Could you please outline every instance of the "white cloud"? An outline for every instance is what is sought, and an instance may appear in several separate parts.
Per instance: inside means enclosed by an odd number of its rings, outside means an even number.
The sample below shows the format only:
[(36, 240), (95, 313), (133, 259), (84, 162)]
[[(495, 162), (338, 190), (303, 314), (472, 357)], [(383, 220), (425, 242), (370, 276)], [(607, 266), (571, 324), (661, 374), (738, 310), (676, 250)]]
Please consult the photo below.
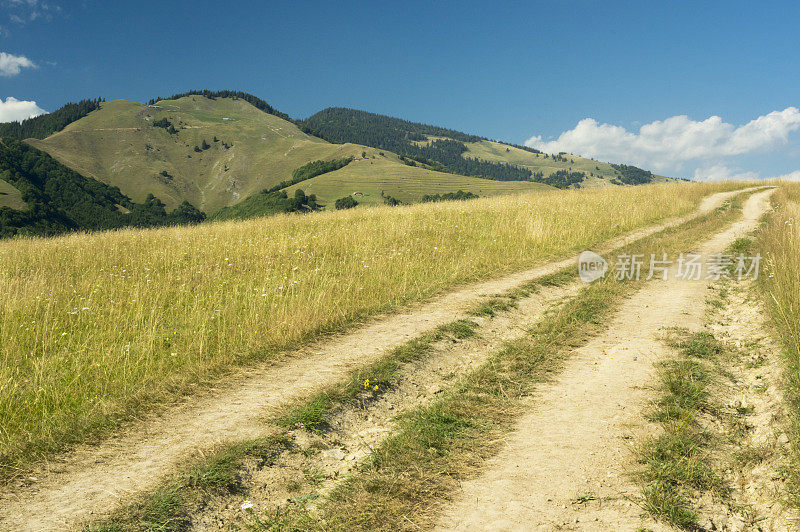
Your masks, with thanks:
[(27, 101), (21, 100), (11, 97), (7, 97), (4, 103), (0, 97), (0, 122), (4, 122), (19, 121), (46, 113), (46, 111), (38, 106), (35, 101)]
[(779, 179), (793, 181), (800, 181), (800, 170), (796, 170), (787, 174), (776, 176), (775, 179)]
[(726, 159), (751, 153), (775, 151), (788, 143), (790, 133), (800, 129), (800, 109), (789, 107), (781, 111), (773, 111), (738, 127), (723, 121), (719, 116), (713, 116), (701, 121), (695, 121), (684, 115), (676, 116), (642, 125), (637, 132), (631, 132), (620, 126), (609, 124), (602, 124), (591, 118), (582, 119), (573, 129), (563, 132), (557, 139), (545, 141), (541, 136), (530, 137), (526, 145), (551, 153), (566, 152), (593, 158), (637, 165), (662, 173), (681, 172), (686, 164), (691, 162), (695, 168), (695, 175), (702, 174), (719, 176), (726, 173), (732, 176), (757, 175), (752, 172), (736, 173), (725, 166)]
[(708, 182), (731, 180), (755, 180), (761, 178), (757, 172), (747, 171), (743, 171), (739, 168), (730, 168), (724, 165), (720, 164), (696, 169), (694, 173), (694, 181), (710, 181)]
[(0, 51), (0, 76), (4, 76), (7, 77), (19, 74), (22, 68), (36, 68), (36, 64), (25, 56), (19, 56)]

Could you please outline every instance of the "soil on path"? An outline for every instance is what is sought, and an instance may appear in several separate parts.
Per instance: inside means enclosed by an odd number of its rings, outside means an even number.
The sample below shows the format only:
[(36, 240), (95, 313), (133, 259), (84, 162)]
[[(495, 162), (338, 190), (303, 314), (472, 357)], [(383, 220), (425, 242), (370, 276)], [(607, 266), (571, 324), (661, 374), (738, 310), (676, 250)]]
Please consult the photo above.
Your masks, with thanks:
[[(644, 413), (651, 398), (656, 362), (669, 357), (669, 349), (662, 340), (665, 327), (680, 327), (696, 330), (702, 327), (710, 281), (685, 281), (677, 279), (673, 272), (666, 281), (652, 280), (624, 303), (610, 322), (607, 330), (575, 352), (558, 378), (539, 387), (529, 399), (529, 413), (519, 420), (500, 453), (488, 461), (481, 476), (463, 484), (460, 492), (443, 512), (438, 528), (444, 530), (635, 530), (641, 527), (657, 530), (670, 529), (643, 516), (643, 510), (634, 502), (640, 491), (629, 475), (636, 468), (631, 447), (644, 429)], [(736, 239), (754, 230), (758, 220), (768, 209), (771, 189), (753, 195), (745, 202), (742, 219), (704, 243), (696, 251), (703, 254), (720, 253)]]
[[(74, 527), (94, 516), (108, 513), (138, 493), (151, 489), (187, 459), (220, 443), (263, 436), (272, 430), (264, 420), (287, 405), (331, 383), (344, 378), (353, 369), (376, 360), (386, 351), (438, 326), (462, 317), (466, 311), (486, 298), (512, 289), (524, 283), (574, 265), (575, 259), (571, 257), (501, 278), (467, 286), (414, 308), (376, 319), (352, 332), (326, 339), (253, 368), (244, 369), (220, 382), (216, 387), (199, 392), (176, 406), (129, 425), (117, 434), (96, 445), (87, 445), (52, 459), (26, 477), (0, 487), (0, 530), (62, 530)], [(709, 212), (740, 191), (710, 195), (692, 215), (666, 223), (638, 230), (606, 243), (595, 251), (610, 252), (627, 243)]]

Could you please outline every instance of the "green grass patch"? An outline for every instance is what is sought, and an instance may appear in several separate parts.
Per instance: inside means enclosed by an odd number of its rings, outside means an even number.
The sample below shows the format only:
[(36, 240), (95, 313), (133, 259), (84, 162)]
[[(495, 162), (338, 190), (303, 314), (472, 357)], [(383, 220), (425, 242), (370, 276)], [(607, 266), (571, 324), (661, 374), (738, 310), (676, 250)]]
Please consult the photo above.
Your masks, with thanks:
[(314, 432), (322, 432), (328, 430), (331, 418), (340, 408), (358, 401), (362, 405), (374, 400), (391, 388), (397, 380), (404, 365), (423, 356), (432, 350), (435, 343), (448, 337), (458, 340), (466, 339), (476, 334), (477, 324), (473, 321), (461, 319), (439, 327), (433, 331), (411, 340), (391, 351), (389, 355), (366, 367), (354, 371), (345, 384), (335, 385), (315, 395), (308, 401), (293, 408), (278, 419), (278, 425), (285, 427), (301, 426)]
[(712, 410), (709, 387), (712, 380), (715, 358), (723, 352), (723, 345), (709, 332), (685, 333), (686, 337), (673, 344), (679, 348), (680, 358), (667, 361), (661, 365), (659, 378), (660, 392), (650, 419), (661, 424), (661, 433), (643, 443), (638, 452), (643, 468), (641, 473), (643, 506), (650, 514), (679, 528), (693, 529), (697, 527), (698, 514), (694, 507), (694, 500), (705, 491), (724, 496), (729, 490), (712, 464), (710, 453), (713, 437), (702, 429), (699, 417), (704, 411)]
[(705, 369), (700, 363), (689, 360), (673, 360), (662, 364), (661, 381), (665, 392), (657, 402), (658, 407), (651, 417), (651, 421), (666, 422), (678, 420), (693, 421), (696, 413), (701, 411), (707, 405), (708, 392), (707, 388), (708, 376)]
[(689, 529), (696, 526), (698, 515), (691, 507), (690, 501), (673, 485), (654, 482), (643, 488), (643, 508), (652, 515), (660, 516), (677, 527)]
[(190, 529), (192, 512), (202, 507), (206, 496), (238, 493), (242, 487), (240, 474), (247, 459), (257, 459), (261, 467), (270, 463), (293, 445), (291, 440), (283, 434), (239, 443), (224, 447), (209, 457), (190, 465), (179, 475), (163, 483), (156, 489), (141, 496), (106, 519), (85, 527), (86, 532), (178, 532)]
[(694, 358), (703, 358), (708, 359), (718, 355), (722, 352), (723, 348), (722, 344), (710, 333), (704, 331), (700, 331), (690, 336), (689, 338), (678, 344), (684, 356)]
[(537, 284), (541, 286), (552, 286), (559, 287), (564, 286), (575, 279), (575, 268), (567, 268), (546, 276), (544, 276), (537, 280)]
[(494, 297), (477, 306), (476, 308), (470, 311), (470, 315), (478, 317), (495, 317), (497, 313), (509, 310), (515, 307), (516, 303), (513, 299), (506, 297)]
[(744, 254), (742, 255), (748, 256), (753, 255), (755, 241), (751, 238), (742, 237), (735, 240), (733, 244), (729, 248), (729, 253), (735, 255)]

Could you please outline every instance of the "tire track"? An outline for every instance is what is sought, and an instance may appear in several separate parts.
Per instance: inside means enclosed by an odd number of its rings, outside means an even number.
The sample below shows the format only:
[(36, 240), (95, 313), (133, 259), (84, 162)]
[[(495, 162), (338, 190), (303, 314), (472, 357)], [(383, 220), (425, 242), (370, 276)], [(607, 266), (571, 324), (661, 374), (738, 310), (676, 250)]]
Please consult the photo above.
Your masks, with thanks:
[[(628, 474), (635, 469), (630, 434), (643, 431), (643, 414), (651, 395), (647, 385), (652, 381), (656, 362), (667, 357), (670, 351), (661, 340), (664, 328), (675, 326), (698, 330), (703, 322), (709, 281), (681, 281), (671, 274), (666, 281), (654, 280), (628, 299), (610, 322), (606, 331), (575, 352), (558, 378), (542, 386), (528, 399), (529, 413), (519, 420), (513, 433), (508, 436), (503, 451), (487, 462), (483, 475), (463, 484), (460, 492), (444, 511), (437, 528), (441, 530), (636, 530), (639, 526), (661, 531), (670, 529), (641, 516), (642, 510), (634, 502), (639, 490)], [(704, 254), (721, 252), (737, 238), (755, 229), (758, 220), (768, 209), (771, 189), (752, 195), (744, 205), (742, 219), (702, 244), (697, 251)]]
[[(455, 320), (488, 296), (510, 290), (524, 283), (574, 265), (575, 259), (570, 257), (498, 279), (467, 286), (411, 309), (378, 319), (349, 333), (326, 339), (224, 379), (214, 387), (187, 398), (179, 405), (128, 426), (117, 434), (96, 445), (82, 446), (70, 453), (55, 457), (25, 479), (4, 486), (0, 498), (0, 527), (6, 530), (61, 530), (72, 527), (98, 513), (107, 513), (139, 492), (151, 489), (188, 458), (222, 442), (262, 436), (271, 430), (263, 420), (292, 402), (309, 395), (326, 384), (342, 379), (355, 368), (374, 361), (385, 351), (438, 326)], [(610, 252), (628, 243), (709, 212), (740, 191), (710, 195), (692, 215), (632, 232), (603, 244), (597, 251)]]

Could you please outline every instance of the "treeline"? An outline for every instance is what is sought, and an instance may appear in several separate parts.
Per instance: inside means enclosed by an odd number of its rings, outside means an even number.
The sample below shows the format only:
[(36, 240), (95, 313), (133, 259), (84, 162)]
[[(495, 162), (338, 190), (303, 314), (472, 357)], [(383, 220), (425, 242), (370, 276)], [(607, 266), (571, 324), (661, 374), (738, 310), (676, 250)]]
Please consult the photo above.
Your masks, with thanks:
[(192, 96), (202, 96), (212, 100), (219, 98), (241, 99), (249, 103), (255, 107), (269, 114), (276, 116), (285, 120), (292, 121), (288, 114), (279, 111), (260, 98), (248, 93), (242, 91), (224, 90), (213, 91), (205, 89), (203, 90), (192, 90), (176, 94), (166, 98), (154, 98), (148, 101), (148, 105), (152, 105), (161, 100), (174, 100), (185, 97)]
[[(407, 121), (402, 119), (346, 108), (335, 107), (323, 110), (303, 121), (330, 142), (339, 143), (350, 142), (378, 147), (392, 151), (410, 141), (424, 141), (429, 136), (446, 137), (463, 142), (477, 142), (485, 138), (441, 127)], [(357, 136), (361, 140), (349, 140)], [(380, 143), (385, 146), (375, 146)]]
[(214, 100), (218, 98), (223, 98), (240, 99), (267, 113), (291, 122), (298, 126), (299, 129), (305, 133), (322, 138), (320, 134), (303, 121), (301, 120), (292, 119), (289, 115), (276, 109), (263, 100), (247, 92), (231, 90), (221, 90), (215, 91), (204, 89), (202, 90), (192, 90), (176, 94), (166, 98), (154, 98), (149, 100), (147, 105), (152, 105), (161, 100), (173, 100), (189, 96), (202, 96)]
[(85, 99), (75, 103), (70, 102), (53, 112), (24, 120), (19, 122), (0, 123), (0, 138), (6, 137), (21, 140), (28, 138), (43, 139), (56, 132), (63, 130), (67, 125), (84, 117), (94, 110), (98, 109), (105, 98)]
[(558, 188), (564, 189), (574, 185), (574, 186), (578, 187), (580, 183), (586, 179), (586, 174), (582, 172), (573, 172), (565, 170), (559, 170), (546, 177), (542, 177), (538, 174), (536, 181)]
[(432, 194), (424, 195), (421, 200), (423, 202), (435, 202), (453, 200), (465, 200), (478, 198), (479, 196), (473, 193), (464, 191), (459, 189), (457, 192), (451, 192), (440, 194)]
[[(463, 142), (479, 142), (485, 138), (431, 125), (416, 123), (382, 115), (344, 108), (328, 108), (303, 121), (322, 138), (335, 143), (356, 143), (392, 151), (405, 158), (427, 166), (434, 170), (499, 180), (529, 180), (532, 174), (529, 170), (509, 164), (485, 161), (461, 156), (468, 150)], [(428, 136), (448, 137), (420, 145), (416, 142), (427, 142)]]
[(655, 176), (650, 172), (634, 166), (619, 164), (610, 164), (619, 174), (617, 180), (624, 184), (633, 185), (651, 183)]
[(509, 164), (492, 162), (462, 156), (469, 150), (462, 142), (448, 139), (438, 139), (422, 145), (410, 144), (406, 149), (406, 155), (419, 161), (430, 161), (433, 169), (437, 169), (435, 163), (439, 163), (445, 170), (462, 175), (482, 177), (502, 181), (522, 181), (531, 180), (532, 172), (528, 169)]
[(311, 178), (343, 168), (353, 160), (353, 157), (347, 157), (345, 158), (335, 159), (327, 161), (323, 160), (318, 160), (310, 162), (294, 170), (290, 180), (285, 180), (274, 186), (266, 190), (266, 192), (275, 192)]
[(265, 190), (259, 193), (255, 194), (232, 206), (225, 207), (212, 216), (214, 220), (242, 220), (255, 217), (267, 216), (279, 213), (300, 212), (313, 212), (322, 208), (314, 194), (306, 195), (303, 190), (299, 189), (290, 198), (285, 191), (273, 191)]
[(151, 194), (144, 203), (135, 203), (117, 188), (83, 176), (61, 164), (47, 154), (17, 140), (7, 139), (0, 143), (0, 176), (18, 189), (27, 208), (23, 210), (15, 210), (8, 207), (0, 207), (0, 238), (18, 235), (39, 236), (52, 235), (73, 230), (104, 230), (130, 226), (137, 227), (148, 227), (199, 222), (206, 218), (204, 214), (186, 201), (170, 213), (166, 213), (165, 205)]
[[(511, 143), (506, 142), (502, 142), (502, 143), (507, 145), (513, 147), (536, 154), (542, 154), (543, 152), (535, 148), (530, 147), (528, 146)], [(498, 142), (500, 141), (495, 141)]]

